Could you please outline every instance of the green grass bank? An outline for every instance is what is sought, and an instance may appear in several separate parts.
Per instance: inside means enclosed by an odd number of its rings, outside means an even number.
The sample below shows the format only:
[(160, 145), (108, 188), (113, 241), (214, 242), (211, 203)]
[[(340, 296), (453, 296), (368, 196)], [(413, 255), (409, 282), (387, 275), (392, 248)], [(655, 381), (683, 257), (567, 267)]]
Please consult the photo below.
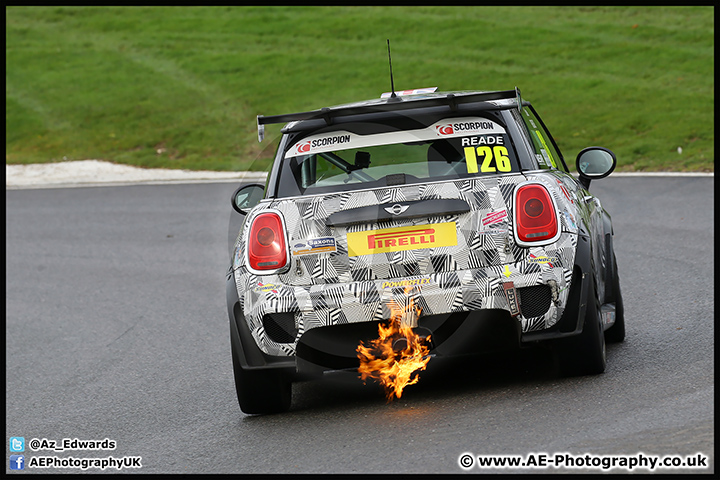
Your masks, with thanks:
[(6, 7), (6, 164), (98, 159), (139, 166), (211, 170), (265, 170), (273, 154), (279, 127), (270, 126), (264, 143), (258, 143), (255, 116), (294, 112), (376, 97), (390, 88), (386, 42), (390, 38), (396, 90), (434, 86), (442, 90), (503, 90), (518, 87), (542, 114), (570, 165), (581, 148), (592, 145), (606, 146), (618, 154), (619, 171), (714, 171), (714, 7), (275, 7)]

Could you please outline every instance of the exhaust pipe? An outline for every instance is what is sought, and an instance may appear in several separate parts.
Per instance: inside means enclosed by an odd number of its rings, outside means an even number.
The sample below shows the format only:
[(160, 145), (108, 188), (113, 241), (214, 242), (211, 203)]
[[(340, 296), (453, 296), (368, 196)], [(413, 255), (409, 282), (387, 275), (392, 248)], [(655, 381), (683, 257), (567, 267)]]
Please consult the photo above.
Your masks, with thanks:
[[(424, 327), (414, 327), (412, 329), (413, 333), (419, 337), (419, 341), (427, 346), (429, 350), (432, 350), (434, 347), (432, 340), (431, 331)], [(405, 336), (401, 336), (394, 340), (392, 346), (393, 350), (396, 354), (404, 351), (408, 346), (408, 340)]]

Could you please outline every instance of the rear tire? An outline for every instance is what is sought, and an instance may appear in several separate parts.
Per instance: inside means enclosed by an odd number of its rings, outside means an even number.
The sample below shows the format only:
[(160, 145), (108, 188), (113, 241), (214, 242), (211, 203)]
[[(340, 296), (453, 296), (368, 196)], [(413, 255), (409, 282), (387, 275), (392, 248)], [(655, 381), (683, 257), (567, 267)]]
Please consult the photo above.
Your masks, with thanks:
[(596, 294), (594, 277), (590, 283), (583, 329), (579, 335), (563, 339), (558, 345), (558, 356), (560, 363), (560, 369), (564, 376), (594, 375), (604, 373), (606, 366), (606, 355), (605, 340), (600, 312), (600, 304)]
[(605, 338), (608, 343), (616, 343), (624, 341), (625, 335), (624, 309), (616, 260), (613, 252), (613, 270), (614, 276), (612, 281), (613, 297), (615, 304), (615, 322), (609, 329), (605, 331)]
[(290, 409), (292, 393), (291, 379), (285, 369), (275, 369), (249, 370), (243, 369), (238, 360), (238, 354), (233, 341), (232, 346), (233, 366), (237, 396), (240, 409), (247, 414), (268, 414), (284, 412)]

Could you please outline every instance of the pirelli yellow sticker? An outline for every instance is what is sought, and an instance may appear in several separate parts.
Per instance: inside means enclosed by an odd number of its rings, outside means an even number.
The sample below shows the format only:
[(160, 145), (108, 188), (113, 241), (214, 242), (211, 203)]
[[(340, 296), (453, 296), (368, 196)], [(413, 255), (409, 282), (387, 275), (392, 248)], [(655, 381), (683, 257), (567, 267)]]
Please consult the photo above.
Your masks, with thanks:
[(356, 256), (399, 251), (450, 246), (457, 246), (457, 232), (455, 222), (442, 223), (356, 232), (347, 233), (348, 252), (349, 256)]

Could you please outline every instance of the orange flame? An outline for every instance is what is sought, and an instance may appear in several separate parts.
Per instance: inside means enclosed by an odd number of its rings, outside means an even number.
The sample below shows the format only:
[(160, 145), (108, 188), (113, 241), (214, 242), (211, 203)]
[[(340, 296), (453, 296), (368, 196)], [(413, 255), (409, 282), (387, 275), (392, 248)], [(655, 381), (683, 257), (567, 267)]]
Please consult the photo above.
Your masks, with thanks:
[(358, 370), (363, 381), (369, 378), (377, 380), (384, 386), (388, 401), (392, 400), (393, 396), (400, 398), (405, 387), (419, 382), (419, 376), (415, 373), (425, 369), (430, 359), (429, 352), (429, 344), (430, 336), (424, 338), (414, 333), (412, 327), (416, 325), (421, 309), (414, 304), (414, 299), (410, 298), (408, 305), (402, 307), (392, 300), (388, 304), (392, 315), (387, 326), (380, 324), (378, 328), (379, 332), (379, 338), (372, 340), (367, 347), (361, 342), (357, 349), (360, 366)]

